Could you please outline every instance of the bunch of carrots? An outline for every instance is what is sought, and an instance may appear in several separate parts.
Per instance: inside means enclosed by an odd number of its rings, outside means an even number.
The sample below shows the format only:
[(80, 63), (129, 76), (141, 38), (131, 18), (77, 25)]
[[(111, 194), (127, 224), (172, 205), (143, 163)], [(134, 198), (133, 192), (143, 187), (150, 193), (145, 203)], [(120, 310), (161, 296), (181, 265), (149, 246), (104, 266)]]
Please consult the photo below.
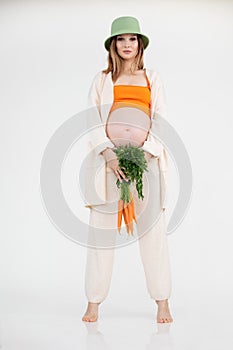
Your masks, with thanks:
[(126, 227), (127, 232), (130, 236), (132, 234), (133, 236), (133, 220), (137, 223), (134, 207), (134, 201), (131, 192), (130, 193), (130, 197), (131, 199), (129, 203), (123, 201), (122, 199), (118, 200), (118, 229), (119, 233), (120, 233), (122, 221), (122, 216), (123, 216)]
[(138, 193), (138, 197), (143, 199), (144, 197), (142, 191), (143, 187), (142, 178), (144, 171), (148, 171), (147, 167), (147, 163), (145, 159), (143, 150), (136, 146), (129, 145), (121, 145), (113, 149), (117, 156), (119, 161), (119, 167), (123, 169), (128, 181), (123, 179), (121, 183), (118, 178), (116, 183), (120, 191), (120, 198), (118, 201), (118, 232), (120, 233), (122, 221), (122, 216), (123, 216), (126, 227), (127, 232), (129, 235), (133, 235), (133, 220), (137, 223), (134, 207), (134, 200), (131, 192), (130, 191), (130, 184), (134, 181), (136, 181), (136, 188)]

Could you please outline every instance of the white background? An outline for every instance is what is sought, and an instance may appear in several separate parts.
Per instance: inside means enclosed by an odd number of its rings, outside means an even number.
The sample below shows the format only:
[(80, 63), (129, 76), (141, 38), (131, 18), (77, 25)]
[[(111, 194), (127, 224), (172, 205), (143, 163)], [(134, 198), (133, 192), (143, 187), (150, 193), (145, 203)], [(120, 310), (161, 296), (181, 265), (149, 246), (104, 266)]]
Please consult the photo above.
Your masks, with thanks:
[[(0, 82), (1, 102), (0, 106), (1, 124), (0, 132), (1, 144), (1, 213), (0, 276), (0, 343), (3, 349), (120, 349), (153, 349), (157, 346), (161, 349), (216, 349), (233, 346), (231, 326), (233, 284), (232, 279), (233, 256), (232, 251), (232, 150), (233, 10), (233, 1), (117, 1), (0, 1)], [(125, 15), (134, 16), (139, 19), (142, 31), (150, 37), (150, 43), (145, 52), (145, 66), (159, 70), (165, 86), (168, 105), (168, 121), (178, 132), (190, 156), (194, 177), (192, 202), (185, 218), (177, 230), (168, 236), (172, 270), (173, 287), (170, 307), (174, 322), (162, 328), (156, 324), (156, 305), (147, 292), (142, 264), (140, 259), (137, 243), (117, 250), (111, 286), (108, 297), (100, 307), (99, 322), (88, 325), (80, 320), (86, 308), (84, 280), (86, 249), (63, 236), (52, 224), (44, 210), (40, 194), (39, 173), (43, 152), (50, 138), (58, 127), (69, 118), (85, 108), (87, 93), (94, 74), (107, 66), (107, 52), (102, 44), (109, 35), (111, 22), (114, 18)], [(170, 178), (171, 194), (177, 185), (176, 174), (172, 170)], [(174, 196), (171, 195), (168, 213), (172, 211)], [(80, 207), (86, 216), (88, 211)]]

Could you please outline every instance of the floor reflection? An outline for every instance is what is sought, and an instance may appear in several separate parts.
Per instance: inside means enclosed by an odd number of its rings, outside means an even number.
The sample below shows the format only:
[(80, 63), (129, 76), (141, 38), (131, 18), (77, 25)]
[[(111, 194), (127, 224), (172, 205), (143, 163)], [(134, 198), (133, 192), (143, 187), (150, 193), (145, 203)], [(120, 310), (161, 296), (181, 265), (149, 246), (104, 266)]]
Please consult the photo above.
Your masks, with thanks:
[[(162, 350), (174, 350), (174, 344), (172, 336), (170, 329), (173, 323), (162, 323), (164, 324), (157, 323), (155, 327), (155, 331), (151, 334), (148, 340), (145, 344), (144, 349), (147, 350), (157, 349)], [(96, 322), (83, 322), (87, 330), (86, 345), (86, 350), (95, 350), (99, 349), (104, 350), (112, 349), (112, 344), (108, 344), (105, 338), (103, 333), (99, 329), (100, 326), (98, 321)], [(118, 338), (122, 337), (118, 333)]]
[(103, 332), (102, 334), (99, 330), (99, 325), (98, 321), (96, 322), (84, 322), (85, 325), (88, 333), (87, 332), (86, 343), (86, 350), (99, 349), (101, 349), (106, 350), (111, 348), (111, 345), (107, 343), (104, 337)]

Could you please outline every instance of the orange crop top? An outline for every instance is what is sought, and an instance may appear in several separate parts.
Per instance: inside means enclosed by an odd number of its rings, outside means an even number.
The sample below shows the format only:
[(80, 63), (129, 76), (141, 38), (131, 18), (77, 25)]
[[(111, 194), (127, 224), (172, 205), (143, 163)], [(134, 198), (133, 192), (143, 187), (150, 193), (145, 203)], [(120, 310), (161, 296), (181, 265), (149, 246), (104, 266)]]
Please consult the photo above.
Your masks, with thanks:
[(150, 83), (147, 76), (146, 75), (147, 82), (147, 86), (127, 85), (114, 85), (114, 101), (112, 106), (110, 112), (118, 108), (125, 107), (131, 107), (138, 108), (142, 110), (150, 117), (150, 106), (151, 94)]

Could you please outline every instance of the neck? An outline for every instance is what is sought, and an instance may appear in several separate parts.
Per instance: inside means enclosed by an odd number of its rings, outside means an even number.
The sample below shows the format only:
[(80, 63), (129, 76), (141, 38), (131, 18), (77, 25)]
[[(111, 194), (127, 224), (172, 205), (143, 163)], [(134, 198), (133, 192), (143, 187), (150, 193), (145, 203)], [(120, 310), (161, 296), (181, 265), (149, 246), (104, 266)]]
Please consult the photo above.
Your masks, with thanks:
[(122, 70), (121, 68), (122, 73), (127, 74), (132, 74), (131, 71), (131, 67), (133, 66), (134, 60), (123, 60), (122, 63)]

